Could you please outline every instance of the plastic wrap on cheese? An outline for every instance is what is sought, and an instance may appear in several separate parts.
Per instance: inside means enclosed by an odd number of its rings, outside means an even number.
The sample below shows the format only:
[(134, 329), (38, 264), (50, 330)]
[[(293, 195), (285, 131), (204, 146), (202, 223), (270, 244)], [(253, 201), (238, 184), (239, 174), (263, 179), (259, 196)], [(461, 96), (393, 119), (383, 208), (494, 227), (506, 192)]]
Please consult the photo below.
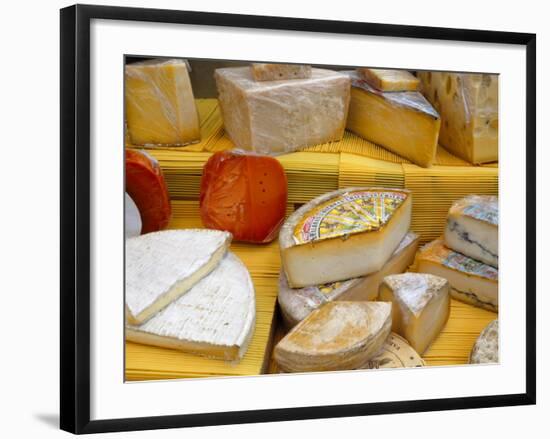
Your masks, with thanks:
[(125, 66), (125, 93), (127, 133), (131, 143), (135, 145), (184, 145), (198, 142), (200, 138), (199, 119), (190, 80), (186, 61), (176, 59), (164, 60), (154, 59)]
[(447, 149), (458, 156), (474, 164), (498, 161), (498, 76), (489, 74), (477, 74), (434, 72), (418, 72), (421, 83), (421, 91), (440, 113), (442, 121), (440, 135), (440, 143)]
[(279, 154), (294, 151), (303, 147), (340, 140), (344, 132), (350, 96), (350, 81), (348, 77), (338, 72), (322, 69), (311, 69), (311, 78), (274, 81), (255, 81), (249, 67), (216, 69), (215, 76), (222, 115), (226, 132), (237, 148), (264, 154)]

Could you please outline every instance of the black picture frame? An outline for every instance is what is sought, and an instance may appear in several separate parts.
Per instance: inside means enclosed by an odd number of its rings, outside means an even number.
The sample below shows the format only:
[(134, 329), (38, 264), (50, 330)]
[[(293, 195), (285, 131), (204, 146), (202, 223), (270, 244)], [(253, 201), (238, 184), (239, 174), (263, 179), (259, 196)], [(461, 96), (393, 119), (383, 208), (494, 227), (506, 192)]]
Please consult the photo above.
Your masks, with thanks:
[[(462, 409), (535, 404), (536, 398), (536, 135), (536, 34), (336, 21), (293, 18), (102, 6), (76, 5), (61, 9), (60, 32), (61, 109), (60, 114), (61, 210), (60, 232), (61, 236), (60, 341), (60, 428), (73, 433), (90, 433), (294, 420)], [(527, 221), (526, 276), (526, 393), (503, 395), (309, 407), (215, 413), (189, 414), (121, 419), (90, 420), (90, 160), (90, 23), (92, 19), (121, 20), (315, 32), (494, 43), (521, 45), (526, 46), (526, 120), (527, 169), (526, 216)]]

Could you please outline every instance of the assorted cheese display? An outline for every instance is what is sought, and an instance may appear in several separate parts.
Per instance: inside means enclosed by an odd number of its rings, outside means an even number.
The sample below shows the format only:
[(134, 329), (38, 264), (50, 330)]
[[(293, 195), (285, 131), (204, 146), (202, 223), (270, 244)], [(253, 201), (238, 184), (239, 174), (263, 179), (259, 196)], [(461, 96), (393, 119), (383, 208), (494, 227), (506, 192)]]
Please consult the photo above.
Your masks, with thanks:
[[(256, 332), (258, 305), (264, 299), (256, 292), (267, 287), (258, 279), (268, 275), (285, 325), (281, 337), (263, 346), (262, 363), (267, 364), (271, 354), (275, 372), (309, 372), (422, 366), (450, 321), (455, 300), (498, 314), (498, 198), (483, 191), (445, 198), (448, 204), (441, 208), (441, 220), (448, 208), (447, 221), (428, 238), (411, 218), (416, 207), (427, 204), (404, 179), (386, 178), (386, 168), (404, 162), (380, 162), (375, 166), (358, 165), (357, 183), (328, 185), (315, 167), (308, 171), (310, 180), (317, 183), (317, 191), (299, 200), (289, 197), (289, 189), (303, 183), (285, 165), (292, 152), (322, 144), (329, 148), (351, 132), (382, 148), (403, 158), (406, 165), (419, 170), (434, 165), (439, 143), (461, 158), (475, 164), (498, 161), (498, 79), (496, 75), (458, 74), (365, 68), (342, 72), (295, 64), (252, 63), (248, 66), (215, 69), (214, 77), (227, 147), (215, 149), (197, 172), (198, 200), (185, 200), (195, 211), (196, 222), (182, 229), (172, 190), (168, 190), (163, 174), (177, 172), (155, 160), (157, 151), (173, 151), (184, 158), (202, 138), (204, 110), (198, 111), (186, 60), (153, 60), (125, 65), (126, 138), (125, 249), (125, 290), (126, 340), (234, 365), (244, 362)], [(498, 319), (481, 332), (467, 360), (471, 363), (498, 362)], [(274, 253), (277, 263), (258, 269), (253, 263), (255, 251)], [(315, 154), (301, 151), (304, 164)]]
[(292, 214), (281, 228), (279, 239), (282, 263), (289, 285), (294, 288), (345, 280), (370, 274), (379, 271), (385, 264), (410, 229), (412, 202), (410, 192), (406, 190), (371, 188), (347, 188), (326, 194), (311, 201)]
[(430, 167), (434, 161), (437, 147), (441, 121), (438, 113), (420, 92), (416, 91), (384, 92), (376, 89), (363, 79), (355, 71), (347, 72), (351, 80), (351, 99), (346, 128), (364, 138), (382, 146), (422, 167)]
[(419, 72), (418, 76), (421, 81), (421, 88), (424, 94), (441, 115), (441, 130), (439, 134), (439, 141), (447, 149), (458, 156), (474, 164), (492, 162), (498, 160), (498, 76), (487, 74), (470, 74), (439, 72)]
[(349, 102), (350, 91), (349, 78), (345, 75), (335, 71), (313, 68), (309, 78), (277, 81), (255, 81), (249, 67), (217, 68), (215, 75), (225, 130), (237, 148), (267, 154), (277, 154), (291, 152), (300, 148), (321, 143), (340, 140), (344, 133)]
[(125, 65), (125, 101), (127, 132), (132, 143), (136, 145), (184, 145), (200, 141), (199, 119), (188, 71), (187, 63), (182, 60), (166, 60), (158, 59)]

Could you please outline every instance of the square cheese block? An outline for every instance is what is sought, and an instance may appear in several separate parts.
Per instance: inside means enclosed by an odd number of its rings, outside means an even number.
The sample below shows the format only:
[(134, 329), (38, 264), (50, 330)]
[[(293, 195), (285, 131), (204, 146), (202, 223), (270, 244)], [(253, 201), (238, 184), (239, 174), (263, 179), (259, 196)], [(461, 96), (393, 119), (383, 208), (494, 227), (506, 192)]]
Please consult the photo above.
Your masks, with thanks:
[(413, 263), (415, 254), (418, 248), (419, 236), (412, 232), (408, 232), (390, 258), (379, 271), (363, 277), (325, 284), (300, 288), (290, 288), (283, 270), (280, 274), (278, 300), (284, 321), (288, 327), (294, 326), (312, 312), (326, 302), (337, 300), (350, 301), (372, 301), (377, 299), (380, 284), (385, 276), (403, 272)]
[(340, 73), (322, 69), (312, 69), (311, 78), (275, 81), (255, 81), (249, 67), (216, 69), (215, 76), (222, 115), (226, 132), (237, 148), (268, 154), (278, 154), (294, 151), (303, 147), (339, 140), (343, 137), (348, 109), (350, 88), (348, 77)]
[(289, 332), (276, 346), (274, 350), (274, 358), (282, 370), (288, 372), (297, 372), (343, 370), (354, 369), (362, 366), (381, 351), (391, 331), (391, 304), (382, 302), (351, 302), (340, 301), (329, 302), (313, 312)]
[(487, 195), (470, 195), (453, 203), (448, 214), (444, 237), (446, 246), (469, 257), (498, 268), (498, 197)]
[(231, 242), (231, 233), (205, 229), (185, 229), (183, 230), (170, 230), (150, 233), (127, 239), (125, 243), (125, 296), (127, 321), (131, 324), (141, 324), (185, 293), (214, 269), (225, 254)]
[(438, 239), (423, 246), (417, 254), (415, 261), (416, 270), (421, 273), (429, 273), (446, 278), (451, 286), (451, 296), (456, 299), (493, 312), (498, 312), (498, 270), (491, 266), (454, 251), (445, 246), (443, 239)]
[(439, 130), (441, 121), (438, 113), (419, 91), (383, 92), (372, 87), (354, 71), (346, 72), (350, 77), (352, 82), (350, 106), (347, 121), (346, 128), (363, 138), (381, 146), (401, 156), (422, 167), (429, 167), (433, 164), (438, 143)]
[(125, 65), (125, 104), (127, 131), (130, 142), (135, 145), (184, 145), (200, 141), (200, 128), (199, 117), (195, 102), (186, 62), (178, 59), (165, 60), (159, 59)]
[(289, 64), (256, 63), (251, 64), (252, 75), (256, 81), (272, 81), (277, 80), (300, 79), (311, 78), (311, 66), (307, 65)]
[(186, 293), (140, 326), (126, 324), (126, 337), (129, 341), (185, 351), (203, 356), (231, 361), (239, 360), (244, 356), (254, 331), (255, 317), (255, 295), (253, 285), (248, 271), (242, 262), (232, 253), (228, 252), (214, 270), (198, 282)]
[(419, 79), (409, 72), (405, 70), (385, 69), (359, 68), (358, 67), (357, 72), (361, 78), (365, 80), (371, 86), (381, 91), (417, 91), (419, 87)]
[(290, 288), (296, 288), (346, 280), (367, 275), (379, 271), (390, 258), (410, 228), (412, 197), (409, 191), (402, 189), (370, 188), (355, 187), (343, 189), (325, 194), (300, 207), (284, 223), (279, 234), (279, 242), (282, 263)]
[(421, 89), (426, 97), (438, 111), (441, 117), (441, 126), (439, 141), (444, 147), (454, 154), (471, 163), (475, 164), (498, 161), (498, 76), (487, 74), (471, 74), (436, 72), (419, 72), (418, 76), (421, 81)]
[(386, 302), (392, 302), (392, 330), (403, 336), (421, 356), (441, 332), (449, 317), (450, 309), (449, 283), (445, 278), (423, 273), (404, 273), (386, 276), (380, 286), (379, 300)]

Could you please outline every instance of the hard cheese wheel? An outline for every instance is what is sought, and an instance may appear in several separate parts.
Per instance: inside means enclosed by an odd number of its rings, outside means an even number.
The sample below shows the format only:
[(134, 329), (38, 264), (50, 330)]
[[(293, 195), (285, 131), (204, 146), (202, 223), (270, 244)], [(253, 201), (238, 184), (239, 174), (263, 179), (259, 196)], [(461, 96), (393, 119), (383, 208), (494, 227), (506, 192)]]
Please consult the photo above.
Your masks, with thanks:
[(138, 207), (143, 224), (142, 233), (148, 233), (164, 229), (167, 225), (170, 219), (171, 213), (171, 207), (170, 200), (166, 184), (161, 170), (156, 160), (143, 151), (126, 149), (126, 191)]
[(285, 215), (287, 199), (287, 180), (283, 167), (276, 159), (265, 156), (258, 156), (225, 152), (220, 152), (213, 155), (204, 166), (200, 192), (200, 206), (201, 218), (204, 225), (209, 228), (228, 231), (232, 233), (235, 240), (262, 243), (271, 241), (276, 237)]

